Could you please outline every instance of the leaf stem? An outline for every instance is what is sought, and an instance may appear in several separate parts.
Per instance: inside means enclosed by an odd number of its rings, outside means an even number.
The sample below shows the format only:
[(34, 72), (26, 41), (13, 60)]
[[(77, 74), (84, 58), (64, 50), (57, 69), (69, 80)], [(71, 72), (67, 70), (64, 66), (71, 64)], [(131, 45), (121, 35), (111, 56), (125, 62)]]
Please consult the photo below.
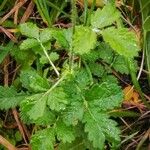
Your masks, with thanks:
[(41, 39), (37, 39), (40, 44), (41, 47), (45, 55), (49, 61), (50, 64), (53, 68), (58, 77), (60, 76), (60, 74), (55, 66), (51, 60), (45, 48), (40, 40)]
[(65, 73), (52, 87), (40, 97), (39, 101), (48, 94), (55, 88), (58, 86), (61, 81), (63, 81), (67, 74), (68, 73)]

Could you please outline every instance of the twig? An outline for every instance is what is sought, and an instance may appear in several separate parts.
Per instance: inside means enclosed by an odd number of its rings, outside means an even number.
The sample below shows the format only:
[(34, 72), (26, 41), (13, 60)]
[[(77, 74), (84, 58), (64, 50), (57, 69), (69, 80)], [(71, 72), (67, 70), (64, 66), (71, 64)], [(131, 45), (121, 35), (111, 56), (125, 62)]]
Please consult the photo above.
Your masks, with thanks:
[(35, 5), (34, 4), (32, 0), (31, 1), (28, 6), (23, 16), (20, 21), (20, 23), (24, 23), (29, 17), (31, 14), (33, 10)]
[(17, 124), (20, 132), (26, 144), (28, 144), (27, 141), (26, 137), (25, 136), (23, 128), (19, 119), (18, 114), (16, 109), (13, 109), (12, 112), (16, 121)]
[(25, 5), (23, 4), (27, 2), (27, 0), (24, 0), (20, 2), (15, 5), (9, 12), (10, 13), (8, 13), (0, 20), (0, 24), (1, 24), (10, 16), (18, 9), (23, 5)]
[(9, 150), (17, 150), (17, 148), (10, 143), (10, 142), (0, 135), (0, 144), (1, 144)]

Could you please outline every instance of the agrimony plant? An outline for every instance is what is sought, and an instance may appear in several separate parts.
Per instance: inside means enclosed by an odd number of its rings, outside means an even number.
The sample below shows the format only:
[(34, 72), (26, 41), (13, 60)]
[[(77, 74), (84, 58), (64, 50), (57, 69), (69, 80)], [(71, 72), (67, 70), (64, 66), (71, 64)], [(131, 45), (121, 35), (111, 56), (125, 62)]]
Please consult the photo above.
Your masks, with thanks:
[[(133, 60), (138, 54), (138, 48), (134, 34), (130, 32), (125, 28), (117, 26), (117, 23), (120, 18), (120, 14), (112, 4), (107, 4), (102, 10), (98, 9), (94, 11), (91, 17), (91, 26), (75, 25), (74, 30), (71, 28), (66, 29), (48, 28), (41, 30), (33, 23), (27, 23), (20, 25), (20, 31), (26, 38), (20, 45), (19, 52), (30, 52), (34, 58), (28, 66), (22, 68), (20, 75), (18, 79), (22, 85), (23, 92), (18, 93), (14, 87), (7, 88), (1, 87), (0, 91), (2, 94), (4, 90), (8, 93), (7, 95), (3, 94), (0, 99), (0, 109), (8, 109), (19, 105), (21, 118), (26, 124), (34, 124), (38, 127), (34, 134), (33, 134), (30, 142), (33, 150), (43, 150), (41, 149), (53, 150), (55, 142), (58, 144), (57, 148), (61, 150), (72, 149), (104, 149), (106, 141), (111, 149), (117, 149), (120, 142), (120, 132), (116, 122), (111, 117), (109, 113), (111, 110), (121, 106), (123, 95), (121, 88), (118, 84), (117, 79), (111, 75), (112, 69), (114, 69), (119, 72), (128, 74), (129, 71), (127, 67), (125, 59), (127, 58)], [(66, 56), (60, 65), (56, 66), (56, 63), (65, 51)], [(35, 61), (37, 65), (41, 67), (40, 72), (31, 66), (35, 65)], [(44, 75), (44, 73), (47, 69), (51, 72)], [(8, 98), (10, 103), (8, 106), (7, 102)], [(53, 69), (56, 74), (56, 77), (53, 73)], [(72, 62), (70, 68), (70, 58)], [(14, 57), (18, 54), (14, 53)], [(27, 62), (29, 58), (25, 58)], [(12, 92), (14, 96), (12, 98)]]

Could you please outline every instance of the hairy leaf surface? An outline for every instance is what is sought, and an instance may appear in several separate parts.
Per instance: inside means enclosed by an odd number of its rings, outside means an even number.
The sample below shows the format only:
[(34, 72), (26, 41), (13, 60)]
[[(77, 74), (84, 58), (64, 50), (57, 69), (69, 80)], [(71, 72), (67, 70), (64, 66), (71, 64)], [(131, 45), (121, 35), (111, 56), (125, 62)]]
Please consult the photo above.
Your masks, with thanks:
[(30, 38), (28, 38), (22, 42), (20, 46), (20, 49), (23, 50), (29, 49), (39, 45), (39, 43), (36, 39)]
[(73, 49), (74, 53), (81, 55), (85, 54), (86, 53), (90, 52), (90, 50), (94, 49), (94, 48), (96, 44), (97, 36), (96, 38), (96, 33), (91, 30), (91, 28), (87, 27), (80, 26), (76, 26), (75, 28), (75, 32), (73, 36)]
[(120, 15), (119, 11), (111, 4), (107, 4), (102, 10), (98, 9), (96, 11), (92, 17), (91, 19), (91, 23), (92, 27), (97, 28), (103, 28), (103, 27), (111, 25), (113, 23), (119, 19)]
[(64, 110), (66, 106), (66, 105), (68, 102), (68, 98), (66, 94), (63, 89), (64, 88), (58, 87), (56, 88), (49, 93), (51, 94), (48, 94), (48, 99), (47, 104), (51, 110), (55, 110), (57, 111)]
[(36, 26), (37, 25), (30, 22), (27, 23), (21, 24), (19, 30), (20, 28), (20, 32), (24, 35), (31, 38), (35, 38), (38, 39), (39, 37), (39, 28)]
[(42, 92), (47, 91), (50, 87), (50, 85), (47, 79), (41, 77), (36, 71), (32, 70), (26, 70), (25, 72), (25, 70), (21, 72), (20, 76), (20, 80), (25, 88), (32, 92)]
[(4, 87), (0, 86), (0, 109), (4, 109), (8, 110), (9, 108), (13, 108), (17, 106), (19, 104), (20, 104), (21, 101), (24, 100), (24, 99), (27, 95), (24, 93), (17, 93), (16, 89), (12, 87)]
[(99, 111), (98, 109), (92, 110), (89, 109), (87, 113), (85, 113), (84, 117), (83, 122), (85, 122), (85, 131), (86, 133), (87, 131), (89, 140), (93, 142), (93, 145), (94, 147), (99, 149), (102, 150), (104, 149), (104, 144), (105, 140), (107, 140), (114, 145), (117, 146), (117, 145), (120, 141), (120, 130), (116, 127), (117, 123), (112, 120), (108, 118), (110, 117), (106, 114), (101, 113), (97, 112)]
[(69, 142), (70, 143), (75, 139), (74, 130), (72, 126), (68, 126), (61, 120), (62, 121), (58, 121), (56, 125), (55, 131), (57, 135), (58, 140), (60, 140), (61, 142), (61, 139), (63, 143)]
[(116, 83), (106, 82), (101, 83), (103, 84), (98, 84), (93, 86), (89, 91), (87, 91), (86, 99), (88, 100), (90, 107), (97, 107), (102, 111), (106, 111), (114, 108), (120, 106), (123, 100), (123, 94), (121, 89)]
[(128, 31), (126, 30), (128, 29), (122, 28), (118, 29), (112, 28), (108, 28), (104, 30), (103, 29), (102, 34), (104, 38), (105, 42), (109, 43), (109, 44), (114, 50), (115, 51), (121, 55), (129, 58), (132, 58), (139, 55), (138, 54), (139, 49), (137, 45), (136, 39), (134, 34)]
[(54, 134), (54, 130), (50, 128), (46, 128), (48, 129), (43, 129), (45, 130), (38, 131), (32, 136), (31, 140), (31, 144), (32, 150), (54, 150), (54, 142), (55, 138)]

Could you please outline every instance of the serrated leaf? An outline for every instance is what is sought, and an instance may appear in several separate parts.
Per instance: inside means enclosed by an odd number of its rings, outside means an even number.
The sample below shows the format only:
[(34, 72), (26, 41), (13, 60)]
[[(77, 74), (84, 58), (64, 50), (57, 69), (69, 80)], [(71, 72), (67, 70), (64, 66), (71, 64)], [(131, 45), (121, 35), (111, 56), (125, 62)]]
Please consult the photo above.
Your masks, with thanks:
[(94, 76), (101, 77), (105, 71), (103, 66), (101, 64), (95, 63), (90, 63), (89, 66), (91, 72)]
[(53, 91), (49, 93), (48, 97), (47, 104), (51, 110), (53, 110), (60, 111), (65, 109), (66, 107), (67, 102), (68, 104), (68, 98), (62, 87), (56, 87), (56, 88), (52, 90)]
[[(49, 125), (54, 123), (55, 121), (55, 116), (46, 106), (42, 115), (39, 116), (39, 113), (41, 114), (41, 112), (36, 113), (37, 112), (33, 112), (34, 114), (32, 115), (38, 115), (34, 117), (36, 118), (31, 119), (33, 118), (30, 117), (30, 113), (28, 113), (32, 111), (30, 110), (33, 110), (33, 106), (34, 108), (36, 104), (39, 99), (40, 97), (41, 99), (42, 94), (34, 94), (36, 95), (29, 96), (25, 98), (26, 99), (22, 101), (20, 105), (20, 115), (23, 122), (28, 124), (35, 123), (37, 125)], [(39, 107), (41, 107), (40, 105)]]
[(39, 28), (36, 26), (37, 25), (30, 22), (22, 24), (21, 24), (19, 28), (21, 33), (26, 36), (31, 38), (35, 38), (38, 39), (39, 37)]
[(22, 93), (16, 93), (18, 92), (14, 89), (16, 88), (10, 87), (4, 87), (0, 86), (0, 109), (4, 109), (8, 110), (9, 108), (13, 108), (20, 104), (23, 99), (24, 101), (24, 99), (26, 96), (26, 94)]
[(58, 140), (62, 141), (64, 143), (69, 142), (67, 143), (71, 143), (75, 138), (74, 131), (72, 126), (68, 126), (61, 120), (62, 121), (58, 121), (56, 125), (55, 131), (57, 135)]
[(120, 130), (116, 127), (117, 123), (115, 121), (111, 120), (107, 114), (102, 113), (98, 113), (99, 110), (97, 109), (98, 110), (94, 109), (96, 110), (89, 110), (89, 112), (86, 112), (84, 116), (83, 122), (85, 123), (85, 131), (86, 133), (87, 131), (89, 140), (93, 142), (93, 145), (94, 147), (99, 149), (102, 150), (104, 149), (104, 144), (105, 140), (109, 141), (112, 145), (117, 147), (117, 143), (118, 145), (120, 141)]
[(95, 32), (93, 32), (91, 28), (82, 26), (76, 26), (75, 28), (75, 32), (73, 36), (73, 52), (77, 54), (82, 55), (86, 53), (90, 52), (90, 50), (94, 49), (95, 45), (96, 45), (97, 37)]
[[(88, 139), (93, 142), (93, 145), (95, 148), (99, 148), (100, 150), (103, 150), (104, 147), (104, 142), (105, 142), (105, 136), (100, 125), (101, 124), (101, 122), (99, 122), (99, 120), (96, 120), (97, 118), (96, 119), (95, 118), (93, 119), (93, 118), (90, 116), (90, 114), (87, 113), (84, 115), (84, 119), (83, 122), (85, 122), (85, 132), (87, 132), (88, 133)], [(101, 113), (99, 117), (101, 117), (102, 115)], [(100, 119), (100, 121), (101, 121), (101, 118), (98, 118), (98, 119)], [(95, 120), (94, 119), (95, 119)]]
[(125, 60), (123, 56), (117, 56), (113, 64), (112, 65), (113, 68), (117, 71), (123, 74), (129, 74), (129, 70)]
[(20, 46), (20, 49), (23, 50), (29, 49), (39, 45), (39, 43), (36, 39), (30, 38), (28, 38), (22, 42)]
[(79, 88), (81, 89), (79, 90), (84, 89), (89, 85), (90, 85), (91, 82), (89, 72), (88, 74), (87, 70), (82, 68), (82, 69), (79, 70), (74, 74), (76, 83), (78, 87)]
[(52, 37), (52, 33), (51, 29), (47, 28), (43, 30), (40, 32), (40, 41), (43, 43), (48, 42)]
[(36, 71), (32, 70), (26, 70), (25, 72), (25, 70), (21, 72), (20, 76), (20, 80), (22, 83), (23, 87), (24, 87), (30, 91), (33, 92), (42, 92), (47, 91), (50, 87), (48, 80), (44, 78), (39, 75), (38, 74)]
[(107, 81), (100, 84), (95, 84), (90, 90), (86, 92), (86, 99), (88, 100), (90, 107), (97, 107), (102, 111), (106, 111), (120, 106), (123, 100), (123, 94), (121, 88), (115, 83), (107, 82)]
[(105, 62), (109, 64), (111, 64), (113, 60), (114, 56), (113, 53), (113, 49), (107, 44), (103, 42), (101, 42), (98, 47), (97, 50), (98, 48), (99, 54), (98, 52), (99, 58), (100, 58)]
[(82, 120), (84, 112), (84, 106), (82, 102), (77, 101), (78, 99), (73, 98), (75, 99), (73, 100), (77, 100), (73, 102), (66, 108), (67, 109), (63, 112), (62, 116), (63, 114), (63, 121), (68, 125), (74, 125), (74, 126), (78, 124), (78, 122)]
[(119, 11), (111, 4), (106, 4), (108, 5), (104, 6), (102, 10), (98, 9), (96, 11), (92, 16), (91, 19), (91, 23), (92, 27), (97, 28), (103, 28), (103, 27), (111, 25), (113, 23), (119, 19), (120, 15)]
[(44, 97), (43, 98), (39, 97), (39, 99), (31, 109), (28, 113), (28, 114), (30, 118), (30, 119), (35, 120), (36, 120), (41, 117), (43, 117), (46, 107), (46, 105), (47, 97), (42, 96)]
[(54, 150), (54, 144), (55, 138), (53, 129), (49, 128), (36, 132), (32, 137), (31, 140), (31, 144), (32, 150)]
[(116, 29), (114, 28), (108, 28), (102, 31), (102, 33), (103, 37), (105, 41), (105, 42), (109, 43), (109, 44), (114, 50), (115, 51), (121, 55), (126, 57), (128, 58), (132, 58), (136, 56), (138, 56), (139, 47), (137, 45), (136, 38), (134, 34), (130, 32), (127, 29), (123, 28)]
[(83, 55), (82, 56), (83, 59), (87, 62), (95, 62), (99, 57), (99, 51), (97, 49), (93, 49), (95, 50), (92, 50), (92, 52), (86, 53)]

